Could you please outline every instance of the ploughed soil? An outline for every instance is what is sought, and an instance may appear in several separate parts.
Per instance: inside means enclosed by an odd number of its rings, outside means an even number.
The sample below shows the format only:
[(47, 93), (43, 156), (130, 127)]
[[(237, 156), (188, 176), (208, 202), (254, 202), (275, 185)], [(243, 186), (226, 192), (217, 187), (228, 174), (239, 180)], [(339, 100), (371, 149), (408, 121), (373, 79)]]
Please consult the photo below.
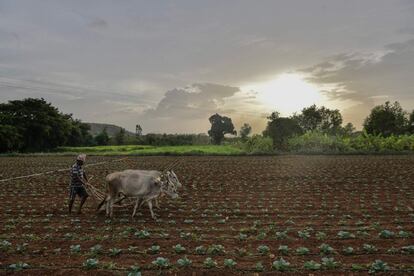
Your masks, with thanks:
[[(84, 206), (82, 215), (76, 215), (78, 200), (74, 207), (75, 214), (69, 215), (67, 208), (69, 172), (61, 169), (69, 168), (73, 161), (71, 157), (0, 157), (0, 179), (47, 172), (46, 174), (0, 182), (0, 274), (47, 275), (126, 275), (133, 270), (132, 266), (138, 267), (143, 275), (271, 275), (281, 273), (271, 264), (281, 258), (290, 263), (286, 269), (290, 274), (317, 275), (353, 275), (385, 270), (386, 275), (407, 275), (414, 272), (414, 156), (296, 156), (250, 157), (106, 157), (88, 157), (88, 164), (96, 164), (85, 168), (89, 177), (93, 176), (91, 183), (105, 191), (105, 176), (112, 172), (127, 169), (162, 169), (179, 160), (174, 170), (184, 187), (179, 190), (180, 197), (175, 200), (165, 197), (160, 202), (160, 209), (154, 209), (160, 219), (152, 220), (147, 206), (142, 207), (135, 218), (131, 218), (132, 207), (115, 208), (113, 219), (105, 218), (105, 212), (96, 212), (97, 201), (91, 196)], [(182, 267), (176, 262), (186, 256), (192, 263), (187, 267)], [(165, 258), (167, 267), (161, 268), (153, 262), (159, 257)], [(215, 267), (207, 269), (205, 261), (210, 256)], [(19, 271), (12, 266), (24, 263), (29, 266)], [(97, 266), (87, 266), (87, 259), (97, 260)], [(306, 265), (310, 261), (316, 262), (315, 271)], [(237, 264), (227, 268), (228, 259), (232, 259)], [(175, 245), (184, 246), (183, 252), (176, 252)], [(372, 266), (377, 259), (382, 266)], [(347, 248), (353, 248), (351, 253), (343, 251)], [(204, 246), (207, 252), (196, 247)], [(332, 258), (330, 266), (326, 258)], [(286, 251), (278, 249), (285, 245)]]

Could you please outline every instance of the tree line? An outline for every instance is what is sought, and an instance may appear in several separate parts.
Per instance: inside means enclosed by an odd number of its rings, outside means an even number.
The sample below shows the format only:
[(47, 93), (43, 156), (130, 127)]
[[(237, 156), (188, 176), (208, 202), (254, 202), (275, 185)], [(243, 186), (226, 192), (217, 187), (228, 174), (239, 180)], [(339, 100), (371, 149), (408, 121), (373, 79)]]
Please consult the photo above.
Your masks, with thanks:
[(136, 136), (128, 135), (123, 127), (111, 138), (105, 129), (93, 137), (90, 133), (90, 125), (73, 118), (72, 114), (64, 114), (43, 99), (31, 98), (21, 100), (13, 100), (6, 103), (0, 103), (0, 152), (32, 152), (49, 151), (61, 146), (86, 146), (138, 144), (160, 146), (173, 145), (209, 144), (210, 138), (204, 134), (151, 134), (142, 135), (142, 126), (136, 125)]
[[(109, 136), (105, 129), (94, 137), (90, 133), (89, 125), (73, 118), (72, 114), (64, 114), (43, 99), (28, 98), (23, 100), (14, 100), (7, 103), (0, 103), (0, 152), (34, 152), (51, 150), (60, 146), (78, 146), (138, 144), (159, 146), (174, 145), (183, 145), (206, 144), (210, 143), (221, 144), (228, 134), (235, 138), (237, 134), (231, 118), (217, 114), (212, 115), (209, 119), (211, 126), (208, 135), (200, 134), (150, 134), (142, 135), (142, 126), (136, 125), (136, 136), (126, 135), (125, 129), (121, 128), (119, 132), (112, 137)], [(283, 117), (276, 111), (268, 116), (266, 129), (262, 132), (262, 136), (270, 138), (275, 149), (286, 150), (289, 139), (311, 132), (316, 132), (331, 135), (349, 136), (356, 135), (354, 126), (350, 123), (343, 126), (343, 119), (339, 110), (312, 105), (288, 117)], [(386, 102), (373, 108), (363, 124), (365, 133), (387, 137), (394, 135), (414, 134), (414, 110), (410, 113), (404, 110), (398, 102)], [(240, 129), (236, 138), (246, 143), (252, 131), (252, 127), (245, 122)]]
[(79, 120), (73, 118), (71, 114), (64, 114), (43, 99), (28, 98), (23, 100), (15, 100), (0, 104), (0, 152), (8, 152), (12, 151), (31, 152), (41, 151), (55, 148), (62, 145), (75, 146), (87, 145), (92, 143), (93, 138), (89, 133), (89, 126)]
[[(302, 109), (300, 113), (296, 113), (288, 117), (281, 117), (279, 112), (275, 111), (268, 118), (266, 129), (262, 132), (263, 137), (268, 137), (272, 139), (273, 147), (280, 150), (286, 150), (290, 138), (310, 132), (317, 132), (329, 135), (350, 136), (356, 134), (355, 129), (352, 123), (348, 123), (343, 127), (343, 119), (342, 115), (338, 109), (330, 109), (314, 105)], [(410, 114), (402, 108), (398, 102), (391, 103), (388, 101), (383, 104), (374, 107), (368, 116), (364, 121), (363, 130), (367, 134), (386, 137), (394, 135), (414, 134), (414, 109)], [(223, 141), (226, 134), (236, 134), (231, 118), (217, 114), (213, 114), (209, 119), (211, 124), (211, 128), (208, 133), (211, 137), (213, 143), (219, 144)], [(250, 125), (245, 123), (240, 130), (239, 134), (242, 140), (246, 140), (252, 129)]]

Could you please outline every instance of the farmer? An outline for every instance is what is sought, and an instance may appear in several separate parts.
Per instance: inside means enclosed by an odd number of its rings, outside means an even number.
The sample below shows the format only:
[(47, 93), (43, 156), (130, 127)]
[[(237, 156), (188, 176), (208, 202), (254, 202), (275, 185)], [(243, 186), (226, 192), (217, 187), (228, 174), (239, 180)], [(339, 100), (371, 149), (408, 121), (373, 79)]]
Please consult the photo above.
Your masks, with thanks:
[(69, 205), (69, 215), (72, 211), (72, 207), (75, 200), (76, 195), (80, 196), (81, 201), (77, 213), (79, 214), (81, 213), (81, 209), (86, 200), (89, 196), (84, 186), (88, 181), (85, 173), (82, 167), (86, 160), (86, 154), (79, 154), (76, 159), (76, 163), (72, 167), (70, 172), (71, 178), (70, 190)]

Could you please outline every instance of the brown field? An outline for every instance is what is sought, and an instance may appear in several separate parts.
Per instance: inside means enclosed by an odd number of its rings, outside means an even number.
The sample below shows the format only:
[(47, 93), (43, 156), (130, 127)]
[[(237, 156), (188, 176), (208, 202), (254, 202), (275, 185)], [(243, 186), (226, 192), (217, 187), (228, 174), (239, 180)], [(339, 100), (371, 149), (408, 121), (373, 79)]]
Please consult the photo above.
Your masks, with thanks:
[[(0, 274), (14, 273), (8, 266), (21, 262), (30, 265), (19, 273), (37, 275), (127, 275), (133, 265), (140, 267), (143, 275), (169, 274), (214, 275), (254, 274), (258, 261), (262, 263), (264, 274), (277, 273), (271, 264), (281, 257), (291, 264), (286, 269), (295, 274), (367, 274), (376, 259), (388, 263), (389, 274), (406, 275), (414, 272), (414, 156), (280, 156), (276, 157), (178, 157), (182, 161), (175, 171), (184, 186), (178, 200), (164, 199), (156, 212), (160, 219), (156, 222), (152, 220), (147, 207), (142, 208), (135, 219), (131, 218), (132, 209), (116, 209), (112, 220), (105, 218), (105, 213), (95, 214), (97, 202), (90, 198), (85, 205), (82, 215), (67, 215), (68, 172), (55, 172), (29, 178), (0, 182)], [(66, 168), (72, 164), (73, 157), (2, 157), (0, 161), (0, 179)], [(94, 176), (93, 183), (103, 188), (105, 174), (129, 168), (162, 169), (176, 157), (129, 157), (123, 160), (86, 168), (87, 173)], [(168, 258), (170, 267), (162, 270), (152, 263), (158, 257)], [(185, 256), (193, 262), (189, 268), (181, 268), (176, 261)], [(121, 157), (90, 157), (88, 163), (116, 160)], [(99, 260), (97, 267), (89, 270), (84, 265), (87, 259)], [(203, 261), (210, 256), (217, 264), (217, 268), (206, 268)], [(232, 269), (224, 266), (224, 259), (232, 259), (237, 263)], [(177, 253), (172, 247), (179, 244), (186, 249), (184, 253)], [(312, 260), (316, 262), (315, 271), (303, 265)], [(204, 255), (195, 249), (202, 245), (207, 251)], [(100, 252), (90, 250), (95, 245), (101, 245)], [(344, 248), (353, 247), (353, 253), (345, 253)], [(333, 258), (330, 268), (326, 261), (325, 257)]]

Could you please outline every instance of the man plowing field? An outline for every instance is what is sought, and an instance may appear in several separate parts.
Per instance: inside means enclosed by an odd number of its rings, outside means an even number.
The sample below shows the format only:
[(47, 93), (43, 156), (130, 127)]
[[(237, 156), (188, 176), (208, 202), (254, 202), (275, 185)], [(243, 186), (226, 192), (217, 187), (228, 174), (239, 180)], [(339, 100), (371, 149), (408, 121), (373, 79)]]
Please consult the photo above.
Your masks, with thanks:
[(76, 163), (72, 167), (70, 171), (71, 181), (70, 187), (69, 206), (69, 215), (72, 211), (73, 204), (77, 195), (79, 196), (81, 201), (77, 213), (79, 214), (81, 213), (81, 209), (86, 200), (89, 196), (85, 188), (85, 186), (88, 180), (83, 168), (82, 167), (86, 160), (86, 154), (81, 154), (77, 156)]

